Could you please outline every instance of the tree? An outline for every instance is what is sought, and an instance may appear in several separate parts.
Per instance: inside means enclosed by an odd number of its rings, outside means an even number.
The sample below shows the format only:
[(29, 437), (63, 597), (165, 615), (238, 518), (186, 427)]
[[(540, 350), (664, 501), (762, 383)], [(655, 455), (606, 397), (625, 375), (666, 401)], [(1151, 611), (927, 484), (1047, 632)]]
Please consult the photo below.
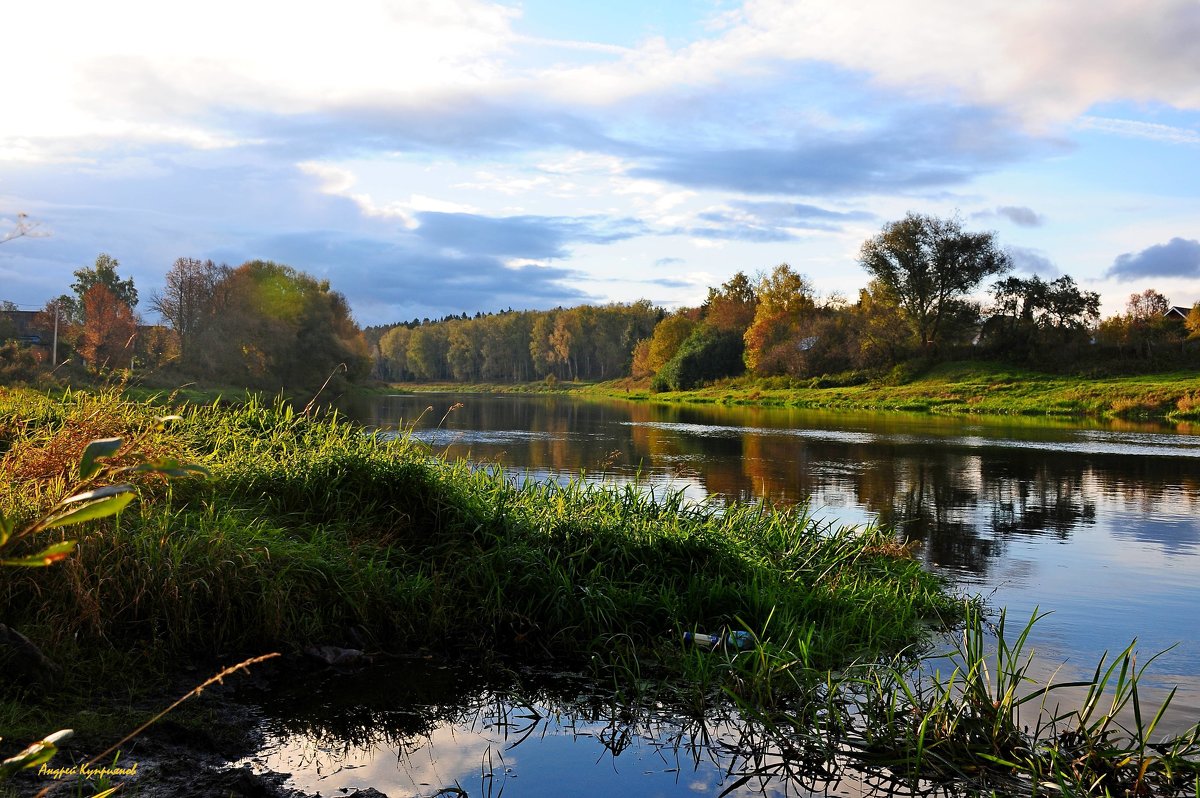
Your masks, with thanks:
[(151, 297), (151, 308), (159, 314), (175, 332), (178, 337), (180, 356), (186, 363), (195, 339), (212, 313), (213, 292), (221, 274), (221, 269), (212, 260), (202, 261), (192, 258), (178, 258), (165, 277), (165, 285), (162, 293), (156, 292)]
[(688, 390), (702, 383), (737, 374), (742, 372), (743, 339), (736, 332), (719, 330), (700, 324), (683, 343), (673, 357), (656, 375), (652, 383), (653, 390)]
[(1188, 332), (1188, 340), (1195, 340), (1200, 338), (1200, 302), (1196, 302), (1191, 308), (1185, 320), (1185, 327)]
[(412, 332), (410, 328), (404, 325), (398, 325), (382, 335), (379, 341), (379, 349), (382, 366), (380, 370), (385, 378), (401, 381), (411, 379), (412, 373), (408, 366), (407, 350)]
[(652, 374), (661, 369), (675, 354), (681, 345), (693, 331), (698, 324), (683, 313), (667, 316), (656, 325), (649, 341), (646, 366)]
[(102, 283), (94, 283), (84, 295), (82, 302), (84, 321), (77, 349), (93, 370), (123, 367), (131, 364), (137, 330), (136, 320), (130, 307)]
[(770, 274), (761, 277), (756, 288), (757, 303), (752, 323), (744, 332), (744, 351), (745, 365), (759, 375), (795, 373), (797, 364), (796, 354), (802, 350), (802, 340), (811, 336), (800, 334), (801, 319), (815, 310), (812, 286), (808, 280), (785, 263), (775, 267)]
[(328, 281), (319, 281), (290, 267), (267, 261), (251, 261), (235, 269), (223, 270), (213, 292), (211, 316), (196, 344), (192, 362), (208, 377), (256, 387), (278, 387), (307, 391), (319, 389), (332, 373), (335, 384), (365, 376), (369, 366), (366, 342), (351, 316), (347, 302), (341, 294), (331, 290)]
[(1153, 357), (1156, 348), (1183, 342), (1185, 335), (1185, 327), (1179, 320), (1166, 316), (1172, 307), (1168, 298), (1154, 289), (1147, 289), (1139, 294), (1131, 294), (1126, 306), (1126, 332), (1127, 342), (1148, 358)]
[(758, 300), (754, 286), (744, 272), (739, 271), (719, 288), (709, 288), (708, 296), (702, 307), (704, 321), (715, 329), (740, 333), (744, 333), (753, 321)]
[(908, 345), (912, 338), (903, 310), (894, 296), (880, 280), (873, 280), (860, 292), (859, 301), (852, 311), (859, 337), (855, 362), (859, 367), (878, 368), (893, 366), (908, 355)]
[(993, 284), (991, 291), (994, 299), (991, 315), (982, 329), (981, 339), (985, 344), (1008, 358), (1044, 360), (1049, 356), (1069, 355), (1072, 348), (1083, 343), (1087, 333), (1099, 319), (1099, 294), (1082, 290), (1066, 275), (1048, 283), (1036, 275), (1029, 278), (1007, 277)]
[(102, 253), (97, 256), (94, 267), (85, 267), (74, 272), (76, 280), (71, 287), (80, 303), (92, 287), (98, 284), (108, 289), (116, 300), (124, 304), (132, 310), (138, 304), (138, 293), (134, 285), (132, 278), (121, 280), (116, 270), (120, 262), (108, 254)]
[(446, 356), (449, 345), (446, 324), (429, 324), (412, 329), (406, 354), (408, 366), (417, 379), (428, 380), (444, 379), (447, 375)]
[(1172, 307), (1168, 298), (1154, 289), (1147, 289), (1140, 293), (1131, 294), (1126, 306), (1126, 312), (1131, 320), (1142, 322), (1151, 323), (1157, 319), (1166, 315)]
[(953, 320), (963, 309), (965, 297), (977, 288), (985, 278), (1009, 271), (1012, 261), (997, 245), (993, 233), (971, 233), (963, 231), (960, 220), (909, 213), (903, 220), (886, 224), (880, 233), (862, 244), (859, 263), (894, 296), (903, 309), (916, 343), (924, 350), (936, 349)]

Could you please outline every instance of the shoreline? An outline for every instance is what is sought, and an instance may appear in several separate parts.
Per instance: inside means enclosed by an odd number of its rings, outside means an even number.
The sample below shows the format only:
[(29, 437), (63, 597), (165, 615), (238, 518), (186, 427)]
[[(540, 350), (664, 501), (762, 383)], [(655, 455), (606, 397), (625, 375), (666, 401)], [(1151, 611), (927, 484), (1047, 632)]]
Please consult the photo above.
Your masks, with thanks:
[(371, 388), (366, 393), (411, 392), (550, 394), (589, 398), (607, 398), (666, 404), (705, 404), (789, 408), (838, 411), (899, 412), (980, 417), (1045, 416), (1066, 419), (1133, 420), (1174, 423), (1200, 421), (1200, 373), (1179, 371), (1089, 378), (1048, 374), (971, 361), (942, 364), (907, 382), (877, 381), (851, 385), (822, 384), (835, 381), (823, 377), (803, 385), (784, 385), (782, 380), (739, 378), (692, 390), (652, 393), (648, 381), (626, 379), (595, 383), (394, 383), (385, 388)]

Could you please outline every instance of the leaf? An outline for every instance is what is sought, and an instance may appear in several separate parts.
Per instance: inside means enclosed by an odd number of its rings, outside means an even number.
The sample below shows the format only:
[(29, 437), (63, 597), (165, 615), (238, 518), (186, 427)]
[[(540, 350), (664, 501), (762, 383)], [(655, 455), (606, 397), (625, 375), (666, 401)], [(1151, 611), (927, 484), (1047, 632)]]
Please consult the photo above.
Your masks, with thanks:
[(19, 770), (36, 767), (50, 760), (58, 750), (57, 744), (71, 736), (74, 732), (68, 729), (56, 732), (37, 742), (32, 744), (16, 755), (0, 762), (0, 779), (6, 778)]
[[(106, 517), (120, 512), (137, 495), (132, 485), (120, 484), (100, 488), (67, 498), (58, 505), (61, 511), (42, 520), (36, 525), (35, 530), (49, 529)], [(68, 508), (63, 505), (81, 503), (79, 507)]]
[(80, 478), (86, 480), (95, 475), (100, 469), (100, 465), (96, 462), (99, 458), (112, 456), (119, 450), (122, 444), (121, 438), (114, 437), (110, 438), (92, 440), (85, 449), (80, 462)]
[(21, 558), (0, 560), (0, 565), (7, 566), (30, 567), (41, 567), (48, 566), (65, 558), (72, 552), (76, 545), (76, 541), (70, 540), (50, 545), (36, 555)]

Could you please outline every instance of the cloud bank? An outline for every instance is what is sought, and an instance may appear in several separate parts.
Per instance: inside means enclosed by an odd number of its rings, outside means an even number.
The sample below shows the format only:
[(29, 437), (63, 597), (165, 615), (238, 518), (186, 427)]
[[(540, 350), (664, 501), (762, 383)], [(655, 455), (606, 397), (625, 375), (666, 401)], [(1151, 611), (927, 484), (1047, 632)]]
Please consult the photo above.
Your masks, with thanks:
[(1107, 276), (1125, 280), (1146, 277), (1200, 277), (1200, 241), (1175, 237), (1165, 244), (1154, 245), (1136, 253), (1125, 253), (1117, 257), (1107, 272)]

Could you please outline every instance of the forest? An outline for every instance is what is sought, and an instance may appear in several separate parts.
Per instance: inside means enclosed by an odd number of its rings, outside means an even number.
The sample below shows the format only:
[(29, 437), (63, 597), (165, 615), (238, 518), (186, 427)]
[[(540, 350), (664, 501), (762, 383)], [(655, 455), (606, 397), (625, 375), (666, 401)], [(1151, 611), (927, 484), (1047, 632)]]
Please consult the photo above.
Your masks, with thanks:
[[(644, 302), (453, 317), (367, 328), (377, 378), (392, 381), (522, 382), (532, 380), (603, 380), (617, 377), (650, 380), (654, 390), (687, 390), (709, 381), (746, 374), (760, 378), (825, 379), (833, 384), (861, 382), (909, 363), (952, 358), (988, 358), (1055, 371), (1087, 366), (1100, 370), (1140, 370), (1189, 361), (1195, 355), (1191, 343), (1200, 333), (1200, 308), (1178, 308), (1153, 288), (1131, 296), (1123, 313), (1101, 320), (1098, 293), (1082, 290), (1068, 274), (1048, 281), (1038, 276), (1013, 276), (1011, 260), (990, 233), (967, 233), (957, 220), (910, 214), (864, 243), (858, 260), (872, 278), (853, 301), (838, 295), (820, 297), (808, 278), (785, 263), (751, 277), (741, 271), (709, 292), (701, 306), (667, 312)], [(973, 299), (986, 289), (987, 300)]]
[(324, 281), (286, 265), (256, 259), (236, 267), (185, 257), (176, 260), (147, 304), (162, 323), (146, 325), (136, 312), (140, 297), (132, 280), (118, 275), (119, 261), (105, 253), (76, 273), (71, 289), (32, 314), (0, 307), (0, 380), (33, 381), (41, 375), (94, 376), (117, 370), (137, 372), (168, 384), (186, 382), (311, 392), (331, 383), (336, 389), (361, 380), (514, 383), (631, 379), (649, 383), (654, 391), (685, 390), (719, 379), (743, 376), (850, 386), (916, 363), (985, 358), (1052, 371), (1119, 373), (1193, 363), (1200, 334), (1200, 304), (1181, 308), (1153, 288), (1131, 295), (1123, 312), (1101, 320), (1098, 293), (1081, 289), (1072, 277), (1019, 276), (993, 233), (964, 231), (961, 221), (910, 213), (862, 243), (858, 262), (872, 279), (854, 298), (818, 294), (809, 279), (785, 263), (751, 276), (741, 271), (709, 291), (702, 304), (669, 312), (649, 301), (455, 315), (359, 329), (345, 297)]

